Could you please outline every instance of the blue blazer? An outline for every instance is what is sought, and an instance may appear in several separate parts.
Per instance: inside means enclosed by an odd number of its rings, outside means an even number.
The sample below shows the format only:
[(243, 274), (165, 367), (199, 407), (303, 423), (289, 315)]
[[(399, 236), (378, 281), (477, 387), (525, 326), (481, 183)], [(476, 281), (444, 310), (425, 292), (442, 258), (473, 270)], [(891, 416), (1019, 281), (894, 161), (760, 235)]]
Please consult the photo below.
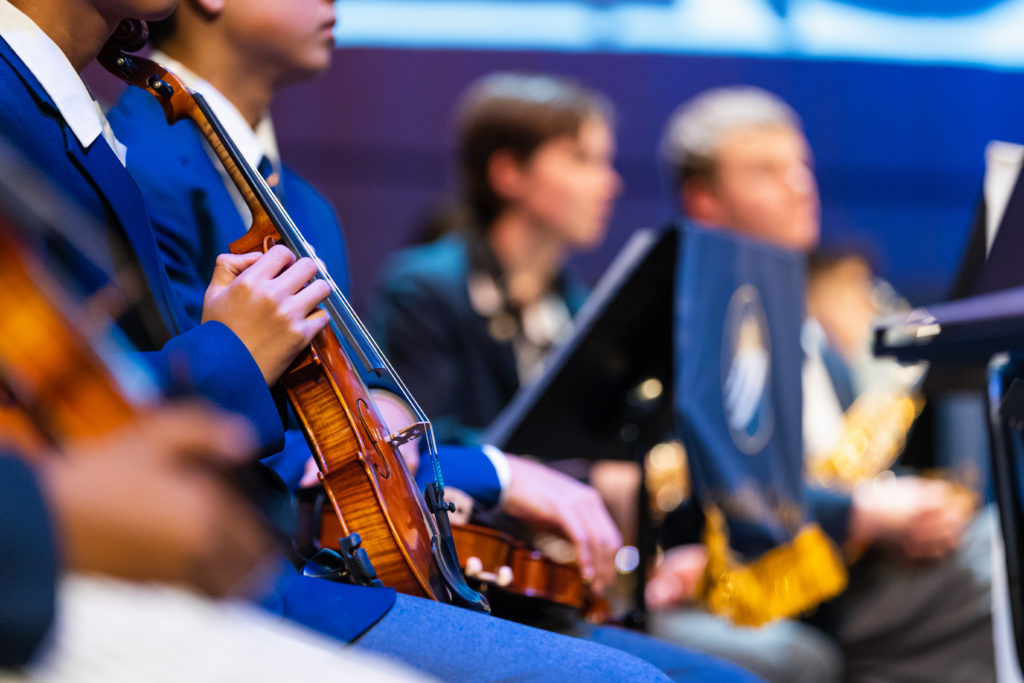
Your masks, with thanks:
[(54, 616), (58, 561), (54, 536), (48, 511), (30, 467), (15, 457), (0, 453), (0, 556), (4, 557), (0, 565), (0, 669), (17, 667), (26, 664), (44, 639)]
[[(108, 117), (117, 137), (127, 148), (127, 167), (141, 190), (149, 207), (158, 245), (174, 290), (192, 321), (200, 321), (204, 294), (214, 269), (216, 257), (227, 252), (230, 243), (244, 235), (249, 226), (244, 223), (218, 169), (213, 163), (195, 126), (185, 121), (168, 127), (161, 107), (154, 97), (138, 88), (128, 88)], [(348, 290), (346, 251), (340, 226), (333, 210), (324, 198), (289, 168), (285, 167), (282, 174), (282, 188), (289, 214), (311, 243), (343, 292)]]
[[(246, 233), (247, 229), (217, 167), (213, 163), (195, 126), (185, 120), (169, 127), (161, 107), (154, 97), (138, 88), (131, 87), (126, 90), (108, 118), (118, 138), (127, 148), (127, 167), (141, 191), (149, 208), (158, 248), (175, 296), (180, 300), (191, 323), (198, 324), (201, 319), (204, 294), (213, 272), (217, 256), (229, 251), (229, 244)], [(345, 291), (348, 287), (346, 254), (340, 226), (331, 207), (317, 192), (288, 167), (282, 173), (282, 186), (293, 219), (316, 248), (338, 285)], [(286, 430), (284, 448), (263, 460), (293, 488), (299, 484), (310, 453), (293, 417), (290, 429)]]
[[(471, 444), (478, 443), (484, 430), (520, 389), (512, 343), (496, 340), (488, 331), (488, 320), (473, 309), (467, 288), (470, 266), (469, 244), (461, 234), (451, 234), (431, 243), (407, 248), (391, 256), (379, 275), (370, 315), (371, 328), (398, 371), (427, 414), (431, 416), (440, 440)], [(561, 290), (570, 312), (575, 314), (585, 301), (587, 289), (567, 276), (562, 278)]]
[[(280, 413), (257, 366), (239, 339), (226, 327), (218, 323), (193, 325), (174, 295), (154, 239), (145, 204), (130, 175), (107, 144), (99, 139), (88, 148), (82, 147), (45, 91), (6, 43), (0, 39), (0, 137), (10, 141), (25, 157), (36, 164), (46, 177), (97, 222), (80, 230), (95, 229), (98, 234), (89, 237), (95, 244), (110, 244), (112, 240), (124, 241), (134, 253), (149, 290), (137, 318), (155, 318), (163, 328), (152, 334), (130, 320), (123, 325), (137, 347), (146, 353), (146, 357), (167, 387), (182, 388), (182, 383), (226, 409), (247, 416), (257, 428), (264, 448), (278, 447), (284, 437)], [(95, 273), (82, 275), (100, 286)]]
[[(160, 250), (164, 255), (173, 288), (193, 320), (199, 320), (204, 289), (213, 272), (216, 256), (227, 251), (230, 244), (249, 228), (243, 223), (235, 204), (196, 127), (185, 121), (168, 128), (162, 110), (154, 97), (138, 89), (129, 88), (108, 116), (119, 140), (128, 147), (127, 163), (150, 208)], [(293, 220), (314, 247), (340, 288), (347, 292), (349, 282), (345, 248), (340, 225), (330, 204), (311, 186), (286, 166), (281, 177), (284, 202)], [(445, 483), (463, 490), (485, 504), (495, 503), (501, 490), (497, 475), (489, 460), (477, 449), (440, 447)], [(291, 486), (296, 486), (310, 454), (302, 435), (295, 429), (289, 429), (284, 451), (267, 461)], [(429, 467), (421, 467), (421, 474), (429, 473)]]

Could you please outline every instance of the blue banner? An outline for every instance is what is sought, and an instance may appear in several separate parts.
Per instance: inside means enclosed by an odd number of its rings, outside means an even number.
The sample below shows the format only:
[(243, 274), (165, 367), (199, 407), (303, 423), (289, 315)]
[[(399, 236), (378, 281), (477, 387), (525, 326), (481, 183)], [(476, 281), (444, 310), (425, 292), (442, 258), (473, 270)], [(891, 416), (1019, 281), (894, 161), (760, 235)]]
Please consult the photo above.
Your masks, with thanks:
[(675, 418), (687, 450), (694, 490), (702, 505), (719, 507), (728, 522), (732, 549), (749, 559), (794, 538), (806, 520), (803, 497), (801, 351), (799, 336), (803, 318), (804, 264), (800, 255), (724, 233), (687, 226), (680, 244), (675, 321)]

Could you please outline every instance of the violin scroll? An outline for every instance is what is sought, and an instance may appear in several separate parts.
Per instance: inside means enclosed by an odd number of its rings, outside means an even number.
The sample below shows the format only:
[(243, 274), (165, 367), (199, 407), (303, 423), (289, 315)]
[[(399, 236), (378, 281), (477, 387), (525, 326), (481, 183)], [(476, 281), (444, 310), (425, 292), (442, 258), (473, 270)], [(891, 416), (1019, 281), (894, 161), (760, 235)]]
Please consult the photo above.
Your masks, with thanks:
[(139, 19), (127, 19), (121, 22), (107, 43), (107, 47), (123, 51), (134, 52), (145, 46), (149, 39), (149, 32), (147, 23)]
[[(106, 70), (123, 81), (147, 91), (159, 101), (169, 125), (186, 119), (195, 120), (202, 130), (204, 118), (192, 93), (179, 78), (152, 60), (127, 53), (144, 46), (149, 34), (144, 22), (136, 20), (124, 21), (98, 55), (97, 60)], [(137, 22), (141, 27), (137, 26), (132, 22)], [(203, 129), (205, 135), (209, 132)]]

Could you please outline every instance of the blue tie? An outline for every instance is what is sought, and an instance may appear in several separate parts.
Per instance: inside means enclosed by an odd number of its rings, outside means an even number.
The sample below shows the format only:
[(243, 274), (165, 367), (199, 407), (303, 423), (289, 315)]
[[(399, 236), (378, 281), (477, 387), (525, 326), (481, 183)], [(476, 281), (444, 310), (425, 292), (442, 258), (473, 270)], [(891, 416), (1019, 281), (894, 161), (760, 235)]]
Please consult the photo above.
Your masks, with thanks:
[(836, 395), (841, 407), (844, 412), (850, 408), (856, 399), (856, 393), (854, 388), (852, 375), (846, 362), (832, 345), (826, 343), (821, 350), (821, 357), (833, 385)]
[(280, 175), (274, 171), (273, 163), (264, 155), (257, 166), (257, 170), (277, 197), (282, 204), (284, 203), (284, 195)]

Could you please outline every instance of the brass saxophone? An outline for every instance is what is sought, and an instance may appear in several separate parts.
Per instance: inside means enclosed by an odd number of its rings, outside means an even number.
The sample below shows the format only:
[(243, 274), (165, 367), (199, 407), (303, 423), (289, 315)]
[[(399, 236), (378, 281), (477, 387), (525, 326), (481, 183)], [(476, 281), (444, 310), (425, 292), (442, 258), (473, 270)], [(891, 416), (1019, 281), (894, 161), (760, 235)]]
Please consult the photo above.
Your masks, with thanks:
[(824, 454), (810, 455), (806, 461), (806, 475), (809, 482), (823, 487), (850, 492), (859, 484), (880, 474), (892, 466), (905, 446), (909, 431), (922, 410), (925, 403), (916, 383), (909, 389), (870, 392), (860, 395), (843, 416), (842, 434), (833, 448)]

